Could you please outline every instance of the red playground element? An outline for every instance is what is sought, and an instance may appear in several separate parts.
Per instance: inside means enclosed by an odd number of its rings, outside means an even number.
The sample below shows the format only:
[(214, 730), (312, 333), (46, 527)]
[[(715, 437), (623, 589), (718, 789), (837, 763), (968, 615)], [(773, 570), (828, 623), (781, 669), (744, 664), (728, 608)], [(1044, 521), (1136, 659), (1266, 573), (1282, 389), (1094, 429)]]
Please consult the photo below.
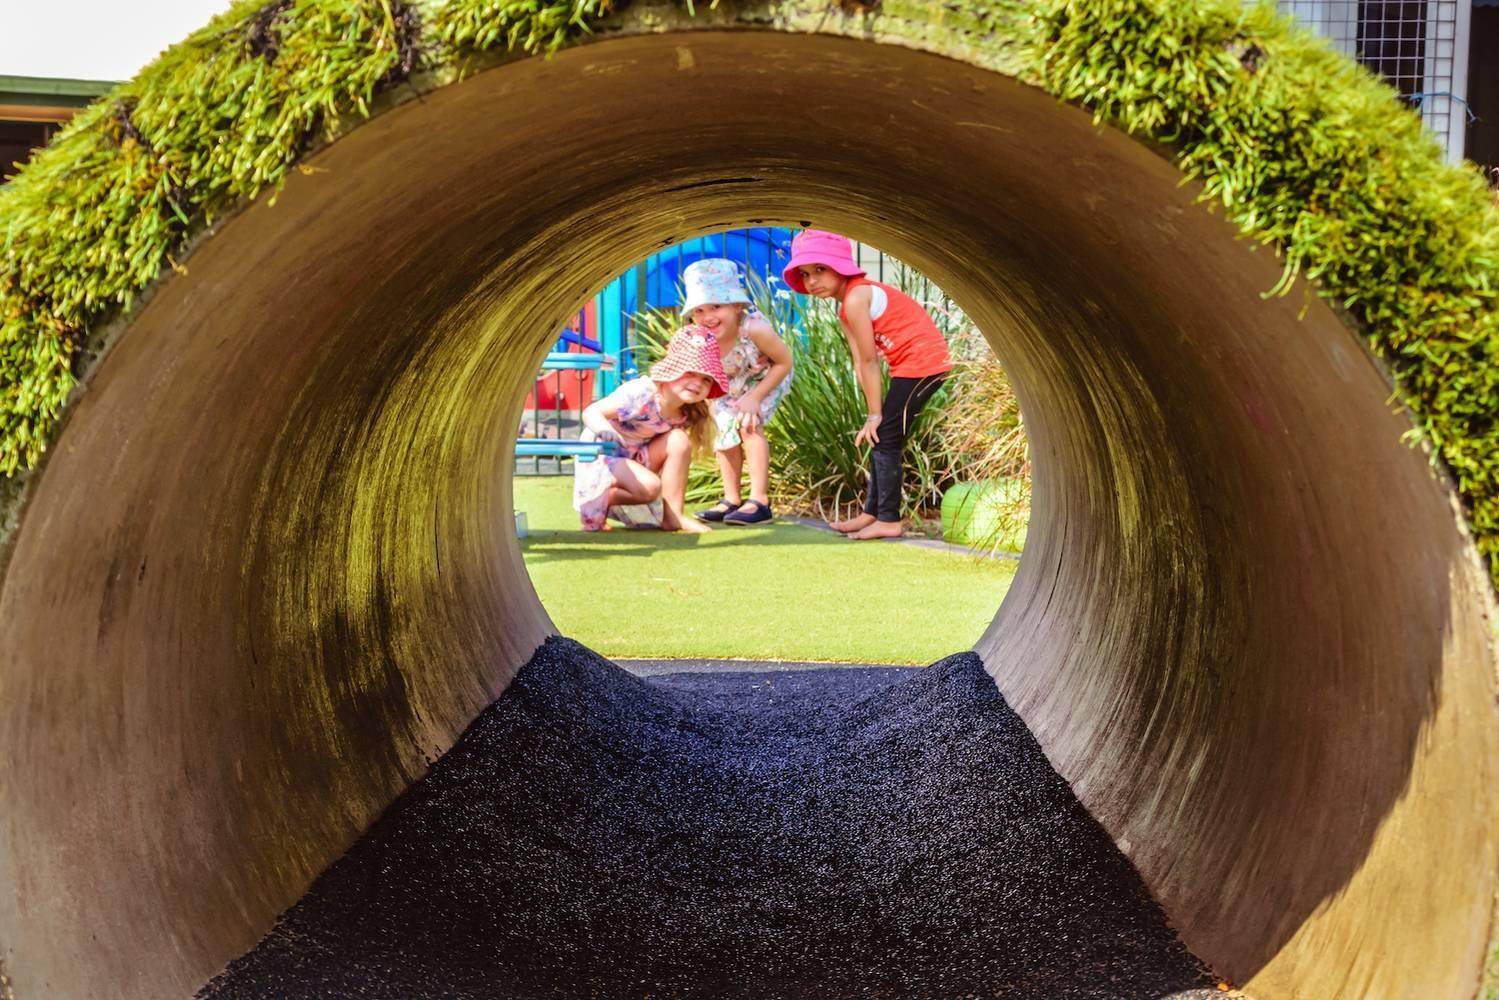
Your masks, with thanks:
[[(580, 411), (593, 402), (597, 372), (592, 370), (543, 371), (525, 402), (525, 409)], [(554, 350), (570, 353), (600, 353), (595, 343), (586, 344), (591, 338), (588, 331), (597, 330), (596, 304), (590, 301), (570, 322)]]

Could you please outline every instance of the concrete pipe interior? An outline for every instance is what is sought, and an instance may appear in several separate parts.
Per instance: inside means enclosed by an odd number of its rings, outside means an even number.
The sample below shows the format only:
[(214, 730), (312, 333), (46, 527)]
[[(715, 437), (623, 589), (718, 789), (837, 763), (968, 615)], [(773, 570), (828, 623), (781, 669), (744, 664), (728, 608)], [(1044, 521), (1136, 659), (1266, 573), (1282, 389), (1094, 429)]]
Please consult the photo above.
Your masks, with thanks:
[(504, 686), (550, 631), (510, 531), (508, 455), (525, 387), (557, 322), (605, 280), (667, 239), (755, 222), (812, 223), (885, 246), (949, 288), (988, 334), (1023, 395), (1037, 466), (1035, 514), (1021, 574), (977, 650), (1058, 769), (1140, 869), (1190, 948), (1263, 997), (1464, 997), (1474, 993), (1486, 945), (1495, 866), (1494, 687), (1487, 586), (1445, 485), (1402, 437), (1409, 425), (1356, 333), (1304, 292), (1265, 300), (1279, 267), (1200, 204), (1166, 157), (1013, 80), (936, 55), (830, 36), (703, 31), (618, 37), (499, 67), (389, 110), (317, 155), (272, 205), (259, 202), (219, 227), (135, 315), (90, 378), (32, 491), (7, 566), (0, 612), (4, 703), (0, 945), (16, 997), (186, 995), (243, 951)]

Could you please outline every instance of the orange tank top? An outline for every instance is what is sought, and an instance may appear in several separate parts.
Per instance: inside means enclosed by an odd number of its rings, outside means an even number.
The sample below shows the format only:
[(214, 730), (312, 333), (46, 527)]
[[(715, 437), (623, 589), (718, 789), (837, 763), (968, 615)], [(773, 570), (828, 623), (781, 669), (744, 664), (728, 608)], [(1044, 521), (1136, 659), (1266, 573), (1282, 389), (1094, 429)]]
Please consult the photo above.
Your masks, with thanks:
[[(919, 378), (951, 371), (952, 363), (946, 342), (925, 310), (912, 298), (892, 286), (860, 277), (851, 277), (844, 286), (844, 303), (849, 291), (861, 284), (876, 286), (884, 291), (887, 302), (884, 312), (872, 321), (875, 346), (887, 362), (892, 377)], [(846, 306), (840, 302), (839, 317), (847, 325)]]

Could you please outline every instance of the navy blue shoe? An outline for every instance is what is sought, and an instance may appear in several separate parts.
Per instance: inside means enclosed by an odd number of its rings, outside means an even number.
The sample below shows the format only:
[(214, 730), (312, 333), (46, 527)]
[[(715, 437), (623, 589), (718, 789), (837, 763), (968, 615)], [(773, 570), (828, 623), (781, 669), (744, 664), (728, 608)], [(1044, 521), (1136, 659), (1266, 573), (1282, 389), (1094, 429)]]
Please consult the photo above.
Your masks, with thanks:
[[(737, 509), (723, 516), (722, 520), (724, 524), (747, 525), (762, 523), (772, 520), (774, 515), (770, 507), (753, 500), (748, 500)], [(754, 508), (747, 512), (746, 508)]]
[(704, 522), (715, 523), (723, 521), (727, 515), (737, 510), (736, 506), (725, 498), (722, 498), (711, 507), (695, 513), (696, 519)]

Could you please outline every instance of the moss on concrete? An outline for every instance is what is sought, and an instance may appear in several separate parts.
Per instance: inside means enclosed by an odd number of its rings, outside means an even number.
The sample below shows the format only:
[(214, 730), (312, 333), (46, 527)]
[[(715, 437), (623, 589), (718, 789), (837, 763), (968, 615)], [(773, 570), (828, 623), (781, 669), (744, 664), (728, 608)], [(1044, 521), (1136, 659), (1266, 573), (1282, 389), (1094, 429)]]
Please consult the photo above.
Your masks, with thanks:
[[(1415, 115), (1373, 76), (1265, 8), (1247, 9), (1234, 0), (962, 0), (956, 3), (894, 0), (874, 11), (852, 1), (840, 8), (789, 3), (624, 13), (649, 29), (731, 23), (794, 31), (828, 31), (926, 48), (1012, 74), (1144, 138), (1173, 144), (1179, 164), (1248, 236), (1284, 256), (1286, 280), (1302, 274), (1361, 326), (1373, 350), (1387, 361), (1418, 428), (1455, 479), (1480, 550), (1499, 582), (1499, 322), (1494, 309), (1499, 260), (1499, 214), (1475, 170), (1449, 167)], [(0, 195), (0, 473), (16, 474), (34, 466), (55, 434), (91, 335), (180, 261), (190, 239), (240, 204), (278, 186), (301, 157), (418, 70), (449, 80), (513, 53), (542, 54), (619, 20), (609, 0), (425, 0), (256, 0), (237, 4), (75, 119)]]

